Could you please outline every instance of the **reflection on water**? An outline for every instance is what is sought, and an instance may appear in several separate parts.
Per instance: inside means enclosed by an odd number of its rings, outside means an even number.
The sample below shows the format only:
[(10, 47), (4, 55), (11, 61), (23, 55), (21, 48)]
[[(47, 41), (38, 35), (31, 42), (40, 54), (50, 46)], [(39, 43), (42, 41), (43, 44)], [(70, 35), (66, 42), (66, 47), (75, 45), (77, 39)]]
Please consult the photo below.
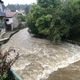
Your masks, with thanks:
[(54, 70), (55, 72), (58, 68), (62, 68), (68, 66), (68, 65), (77, 61), (80, 60), (80, 47), (76, 45), (74, 45), (67, 43), (63, 43), (60, 45), (53, 45), (50, 43), (49, 42), (49, 41), (42, 39), (35, 38), (31, 37), (27, 30), (29, 29), (24, 29), (20, 31), (13, 36), (8, 43), (2, 46), (2, 48), (4, 51), (10, 47), (14, 47), (20, 54), (20, 58), (18, 60), (14, 65), (12, 68), (18, 72), (16, 73), (19, 73), (23, 79), (24, 80), (46, 80), (44, 79), (48, 78), (49, 74), (51, 74)]

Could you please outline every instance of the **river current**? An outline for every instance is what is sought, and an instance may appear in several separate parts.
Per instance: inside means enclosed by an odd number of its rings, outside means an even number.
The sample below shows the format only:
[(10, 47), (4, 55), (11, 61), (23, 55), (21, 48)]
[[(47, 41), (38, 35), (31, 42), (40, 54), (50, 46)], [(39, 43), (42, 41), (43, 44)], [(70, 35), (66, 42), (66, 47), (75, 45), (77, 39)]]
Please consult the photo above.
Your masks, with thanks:
[(71, 44), (66, 42), (59, 44), (60, 45), (51, 44), (48, 40), (42, 39), (31, 37), (32, 36), (28, 33), (28, 29), (27, 28), (22, 30), (21, 30), (13, 36), (12, 37), (6, 44), (2, 46), (2, 50), (5, 51), (9, 49), (11, 47), (15, 48), (18, 53), (19, 51), (20, 56), (18, 60), (16, 62), (12, 67), (12, 69), (13, 69), (21, 76), (23, 80), (46, 80), (52, 72), (56, 71), (60, 68), (63, 68), (69, 66), (71, 64), (80, 60), (80, 46)]

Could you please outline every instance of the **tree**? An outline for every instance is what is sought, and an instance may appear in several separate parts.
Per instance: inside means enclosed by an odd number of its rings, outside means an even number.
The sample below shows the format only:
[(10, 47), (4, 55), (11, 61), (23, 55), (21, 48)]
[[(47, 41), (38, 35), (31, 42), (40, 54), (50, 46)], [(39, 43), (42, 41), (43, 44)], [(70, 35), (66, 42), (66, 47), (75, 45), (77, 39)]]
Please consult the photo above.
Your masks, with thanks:
[(67, 2), (67, 3), (65, 7), (64, 8), (64, 13), (63, 17), (66, 22), (70, 27), (70, 32), (69, 36), (72, 37), (72, 36), (75, 37), (79, 34), (80, 34), (80, 0), (70, 0), (68, 1)]
[(39, 32), (36, 26), (35, 27), (37, 19), (44, 14), (44, 9), (39, 6), (34, 4), (33, 6), (32, 4), (32, 7), (28, 15), (27, 16), (27, 23), (31, 31), (31, 33), (35, 34), (36, 35), (37, 33), (37, 36)]
[(45, 38), (47, 38), (53, 42), (53, 41), (56, 42), (61, 41), (63, 39), (67, 39), (72, 35), (79, 33), (80, 33), (80, 27), (79, 29), (80, 25), (80, 1), (78, 0), (74, 1), (76, 0), (37, 0), (37, 4), (32, 6), (30, 11), (28, 15), (28, 25), (32, 33), (36, 35), (42, 35), (47, 37)]
[(45, 36), (49, 35), (49, 28), (51, 23), (52, 17), (52, 15), (51, 15), (47, 14), (49, 15), (44, 15), (37, 19), (36, 22), (35, 26), (36, 26), (39, 32), (39, 34), (41, 34)]
[(28, 14), (31, 6), (29, 5), (27, 5), (25, 9), (25, 13)]

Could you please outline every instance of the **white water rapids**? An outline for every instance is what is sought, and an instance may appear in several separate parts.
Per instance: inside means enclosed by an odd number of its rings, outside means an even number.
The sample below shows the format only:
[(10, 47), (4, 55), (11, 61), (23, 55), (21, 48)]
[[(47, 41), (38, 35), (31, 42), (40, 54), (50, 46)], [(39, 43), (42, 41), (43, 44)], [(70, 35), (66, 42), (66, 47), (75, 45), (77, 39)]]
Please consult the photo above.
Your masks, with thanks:
[(31, 37), (27, 30), (29, 29), (24, 29), (22, 30), (17, 33), (10, 39), (8, 43), (2, 46), (2, 48), (4, 51), (8, 49), (10, 48), (8, 47), (14, 47), (20, 54), (20, 56), (16, 63), (14, 64), (12, 68), (21, 76), (23, 80), (45, 80), (50, 76), (48, 75), (60, 68), (62, 68), (68, 66), (70, 64), (80, 60), (80, 48), (79, 46), (67, 43), (63, 43), (59, 45), (54, 45), (49, 42), (49, 41), (42, 39)]

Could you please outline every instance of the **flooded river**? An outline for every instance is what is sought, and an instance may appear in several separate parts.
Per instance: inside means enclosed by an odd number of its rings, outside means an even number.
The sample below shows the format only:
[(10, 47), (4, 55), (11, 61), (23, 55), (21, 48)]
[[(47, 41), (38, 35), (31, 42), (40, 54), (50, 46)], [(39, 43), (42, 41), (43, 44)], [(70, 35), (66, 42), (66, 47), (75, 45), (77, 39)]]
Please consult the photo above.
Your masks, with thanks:
[(73, 63), (75, 64), (72, 64), (65, 68), (59, 69), (51, 74), (50, 75), (48, 79), (46, 80), (80, 80), (80, 61), (77, 62)]
[[(79, 46), (67, 43), (66, 42), (59, 45), (54, 45), (52, 44), (48, 41), (44, 39), (42, 39), (31, 37), (32, 36), (28, 33), (27, 29), (28, 31), (27, 27), (26, 29), (24, 29), (15, 34), (9, 41), (8, 43), (2, 46), (2, 48), (4, 51), (10, 48), (10, 47), (14, 47), (20, 54), (20, 56), (16, 63), (14, 64), (12, 68), (21, 76), (23, 80), (46, 80), (52, 72), (53, 73), (55, 72), (53, 71), (58, 71), (59, 68), (63, 68), (69, 66), (71, 64), (80, 60), (80, 48)], [(60, 80), (58, 79), (54, 78), (56, 79), (50, 79), (53, 80)], [(63, 80), (67, 80), (65, 79), (60, 79)]]

